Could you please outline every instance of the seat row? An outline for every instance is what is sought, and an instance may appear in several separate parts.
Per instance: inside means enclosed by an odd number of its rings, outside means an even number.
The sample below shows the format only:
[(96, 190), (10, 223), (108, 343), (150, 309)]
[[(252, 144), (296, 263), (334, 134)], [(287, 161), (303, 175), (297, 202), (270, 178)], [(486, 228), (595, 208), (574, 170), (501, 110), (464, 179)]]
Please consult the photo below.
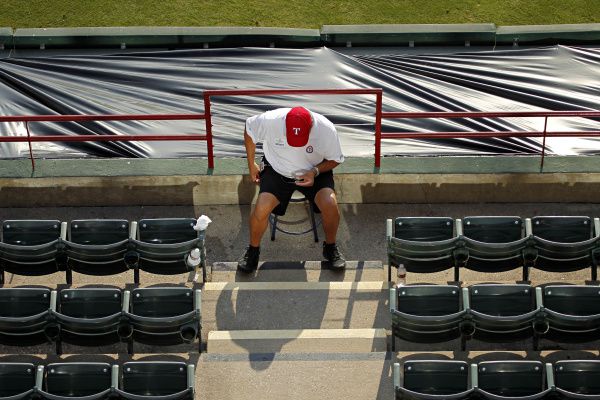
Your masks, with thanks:
[(132, 400), (146, 399), (151, 400), (173, 400), (194, 399), (194, 365), (187, 365), (182, 362), (140, 362), (125, 362), (121, 368), (117, 365), (111, 365), (107, 363), (87, 363), (83, 362), (59, 363), (35, 366), (30, 363), (0, 363), (0, 400), (17, 400), (40, 399), (56, 400), (82, 398), (89, 400), (114, 399), (118, 398)]
[(439, 272), (453, 267), (455, 281), (460, 281), (460, 268), (484, 272), (501, 272), (522, 268), (523, 281), (528, 281), (530, 267), (552, 272), (568, 272), (590, 268), (592, 281), (597, 279), (597, 267), (600, 262), (600, 219), (583, 216), (541, 216), (523, 219), (519, 217), (489, 216), (474, 216), (455, 220), (448, 217), (402, 217), (387, 221), (388, 280), (391, 280), (391, 267), (403, 265), (408, 272), (423, 273)]
[(597, 399), (600, 394), (600, 361), (592, 360), (569, 360), (543, 364), (539, 361), (487, 361), (469, 365), (463, 361), (435, 360), (433, 361), (407, 361), (403, 363), (402, 371), (399, 363), (394, 364), (394, 383), (396, 399), (425, 400), (443, 399), (454, 400), (473, 398), (494, 400), (509, 399), (535, 400), (544, 398), (561, 399)]
[(160, 345), (191, 343), (198, 337), (198, 348), (201, 349), (201, 339), (200, 290), (183, 287), (150, 287), (124, 291), (114, 288), (90, 288), (64, 289), (58, 292), (45, 288), (0, 288), (0, 342), (9, 345), (30, 345), (55, 341), (57, 354), (62, 354), (62, 342), (85, 346), (97, 346), (126, 341), (129, 354), (133, 352), (133, 342)]
[(206, 277), (205, 229), (199, 229), (194, 218), (167, 218), (165, 219), (143, 219), (138, 222), (114, 219), (74, 220), (69, 223), (56, 220), (7, 220), (2, 223), (2, 239), (0, 243), (0, 284), (4, 283), (4, 272), (27, 276), (51, 274), (60, 271), (65, 271), (67, 284), (72, 284), (72, 271), (89, 275), (110, 275), (124, 272), (130, 269), (134, 270), (134, 283), (139, 284), (139, 269), (152, 273), (169, 275), (183, 273), (201, 268), (204, 281)]
[(411, 285), (390, 289), (390, 304), (392, 323), (392, 350), (395, 350), (396, 338), (413, 342), (436, 343), (461, 338), (461, 348), (465, 350), (467, 341), (473, 338), (490, 342), (505, 342), (533, 337), (533, 346), (536, 351), (541, 338), (559, 342), (582, 342), (600, 339), (600, 287), (579, 285), (551, 285), (535, 288), (527, 284), (476, 284), (466, 288), (450, 285)]

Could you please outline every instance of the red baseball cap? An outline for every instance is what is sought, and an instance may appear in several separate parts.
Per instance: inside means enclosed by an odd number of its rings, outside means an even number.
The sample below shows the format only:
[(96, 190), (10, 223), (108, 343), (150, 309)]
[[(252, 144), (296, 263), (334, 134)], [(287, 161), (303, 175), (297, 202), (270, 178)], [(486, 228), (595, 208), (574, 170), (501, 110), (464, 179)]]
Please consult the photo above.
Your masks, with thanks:
[(312, 124), (312, 118), (310, 112), (303, 107), (294, 107), (286, 114), (286, 135), (288, 144), (293, 147), (302, 147), (307, 144)]

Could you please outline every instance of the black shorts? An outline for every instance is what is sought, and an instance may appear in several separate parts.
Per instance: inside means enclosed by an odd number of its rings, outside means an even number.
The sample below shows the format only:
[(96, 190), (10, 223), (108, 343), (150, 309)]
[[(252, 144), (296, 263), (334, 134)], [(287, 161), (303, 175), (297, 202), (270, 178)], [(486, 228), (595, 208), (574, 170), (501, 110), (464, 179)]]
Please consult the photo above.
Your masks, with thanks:
[(278, 173), (269, 165), (265, 165), (264, 169), (260, 174), (260, 193), (264, 192), (273, 194), (279, 202), (279, 205), (273, 210), (273, 214), (281, 216), (285, 214), (288, 205), (294, 191), (299, 191), (313, 204), (313, 208), (316, 213), (320, 212), (314, 201), (314, 199), (319, 190), (326, 188), (330, 188), (335, 191), (333, 175), (332, 171), (321, 173), (316, 177), (313, 186), (309, 187), (297, 186), (294, 179), (283, 176)]

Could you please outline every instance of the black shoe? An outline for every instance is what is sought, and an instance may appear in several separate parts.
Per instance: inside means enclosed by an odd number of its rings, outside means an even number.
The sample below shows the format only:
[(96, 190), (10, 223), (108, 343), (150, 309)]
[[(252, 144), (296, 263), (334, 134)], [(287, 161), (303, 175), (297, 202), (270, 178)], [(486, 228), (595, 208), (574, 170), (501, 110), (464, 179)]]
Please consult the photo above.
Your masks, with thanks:
[(332, 269), (340, 270), (344, 269), (346, 265), (346, 261), (335, 243), (333, 244), (328, 244), (323, 241), (323, 255), (327, 260), (329, 264)]
[(243, 256), (238, 262), (237, 269), (241, 271), (246, 273), (250, 273), (256, 270), (258, 266), (260, 252), (260, 248), (248, 246), (247, 250)]

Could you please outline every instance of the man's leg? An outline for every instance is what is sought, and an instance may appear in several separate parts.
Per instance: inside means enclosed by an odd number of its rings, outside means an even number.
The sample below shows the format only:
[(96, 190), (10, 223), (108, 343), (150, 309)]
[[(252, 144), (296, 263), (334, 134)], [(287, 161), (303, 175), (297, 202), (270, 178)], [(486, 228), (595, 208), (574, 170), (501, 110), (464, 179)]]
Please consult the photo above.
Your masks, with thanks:
[(259, 194), (255, 207), (251, 214), (249, 222), (250, 230), (250, 245), (254, 247), (259, 247), (263, 235), (268, 225), (269, 217), (271, 213), (279, 203), (276, 197), (270, 193), (264, 192)]
[(332, 268), (337, 269), (344, 269), (346, 263), (344, 257), (339, 250), (336, 243), (337, 230), (339, 226), (340, 214), (334, 190), (328, 187), (324, 187), (318, 191), (314, 199), (315, 203), (321, 212), (323, 228), (324, 229), (326, 238), (323, 244), (323, 255), (327, 260)]

